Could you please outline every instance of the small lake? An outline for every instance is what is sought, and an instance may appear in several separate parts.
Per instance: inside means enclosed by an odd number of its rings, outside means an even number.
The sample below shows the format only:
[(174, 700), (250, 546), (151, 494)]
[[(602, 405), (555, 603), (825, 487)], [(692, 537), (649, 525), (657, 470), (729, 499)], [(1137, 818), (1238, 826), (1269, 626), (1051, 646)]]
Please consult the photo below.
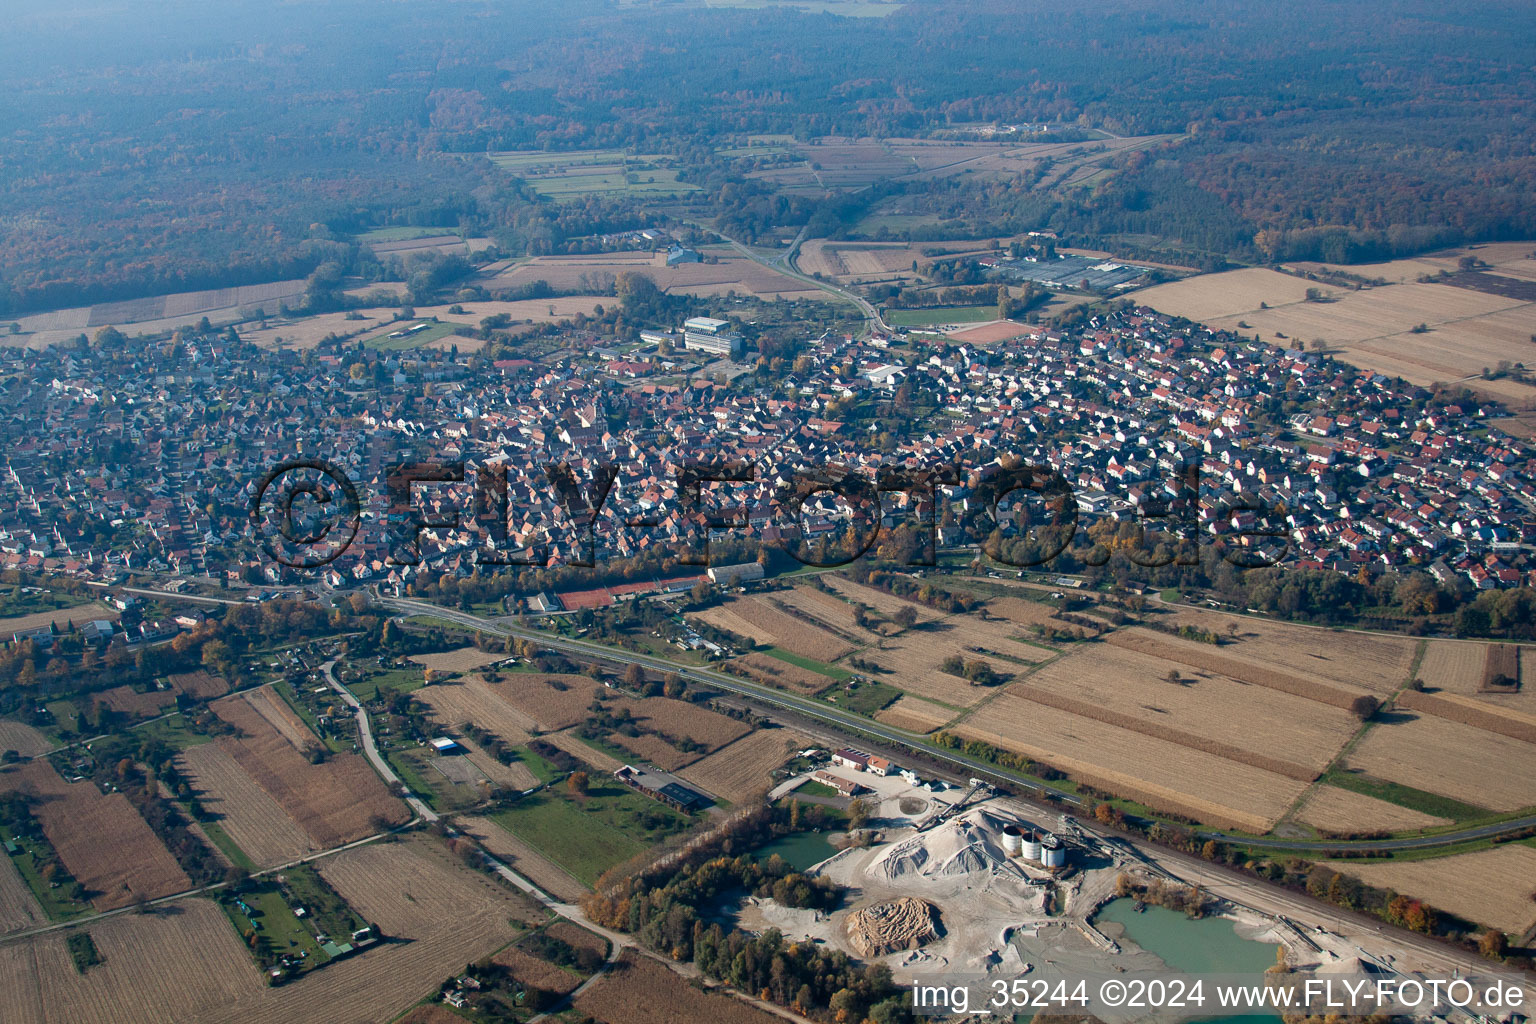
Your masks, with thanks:
[[(1117, 899), (1103, 906), (1094, 918), (1096, 925), (1117, 924), (1129, 941), (1155, 955), (1177, 971), (1205, 974), (1252, 974), (1256, 983), (1264, 971), (1275, 964), (1275, 945), (1241, 938), (1230, 920), (1216, 917), (1192, 919), (1183, 913), (1148, 905), (1143, 913), (1136, 913), (1132, 899)], [(1200, 1024), (1255, 1024), (1280, 1020), (1277, 1014), (1201, 1018)]]
[(759, 860), (765, 860), (776, 854), (797, 871), (803, 871), (834, 855), (837, 851), (830, 841), (830, 834), (825, 832), (798, 832), (783, 836), (757, 849), (752, 855)]

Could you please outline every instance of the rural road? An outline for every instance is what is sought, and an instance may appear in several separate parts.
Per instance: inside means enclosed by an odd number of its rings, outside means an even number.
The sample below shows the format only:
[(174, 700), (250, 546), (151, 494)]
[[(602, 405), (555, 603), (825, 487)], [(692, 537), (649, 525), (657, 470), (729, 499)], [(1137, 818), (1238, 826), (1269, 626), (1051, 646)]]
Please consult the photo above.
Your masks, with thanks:
[(364, 753), (380, 776), (388, 783), (399, 784), (404, 793), (404, 798), (415, 814), (429, 823), (438, 821), (440, 816), (411, 792), (379, 752), (373, 738), (370, 719), (366, 710), (354, 695), (343, 685), (333, 672), (336, 658), (322, 664), (321, 668), (328, 683), (355, 712)]
[[(854, 714), (822, 702), (785, 693), (712, 670), (681, 665), (668, 660), (587, 641), (569, 639), (518, 626), (505, 625), (472, 614), (417, 600), (381, 597), (377, 600), (401, 613), (436, 617), (496, 636), (513, 636), (530, 640), (549, 649), (645, 667), (661, 672), (675, 672), (681, 677), (870, 736), (950, 764), (976, 776), (1015, 786), (1022, 784), (1079, 808), (1088, 804), (1077, 795), (1042, 782), (1020, 780), (999, 772), (994, 765), (959, 752), (925, 744), (918, 736)], [(1360, 853), (1438, 848), (1517, 832), (1536, 825), (1536, 814), (1430, 836), (1394, 839), (1324, 842), (1279, 838), (1256, 838), (1214, 830), (1201, 830), (1198, 834), (1204, 838), (1278, 851), (1332, 854), (1348, 851)]]

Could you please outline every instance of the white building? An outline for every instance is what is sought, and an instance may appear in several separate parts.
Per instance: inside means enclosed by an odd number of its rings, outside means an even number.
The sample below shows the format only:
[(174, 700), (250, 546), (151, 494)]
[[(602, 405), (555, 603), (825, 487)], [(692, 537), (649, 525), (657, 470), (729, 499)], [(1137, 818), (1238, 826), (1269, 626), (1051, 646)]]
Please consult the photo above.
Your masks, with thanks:
[(686, 320), (683, 326), (684, 348), (735, 357), (741, 351), (742, 341), (741, 337), (725, 329), (729, 327), (728, 321), (707, 317), (696, 317)]

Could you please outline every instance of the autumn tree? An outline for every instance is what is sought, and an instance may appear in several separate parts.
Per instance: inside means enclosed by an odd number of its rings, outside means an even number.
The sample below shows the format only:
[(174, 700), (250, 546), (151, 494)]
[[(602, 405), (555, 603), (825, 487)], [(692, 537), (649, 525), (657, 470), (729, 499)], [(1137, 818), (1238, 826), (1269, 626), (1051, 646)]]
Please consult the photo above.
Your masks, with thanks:
[(567, 786), (573, 797), (582, 798), (588, 794), (590, 787), (590, 778), (587, 772), (578, 770), (573, 772), (568, 779)]

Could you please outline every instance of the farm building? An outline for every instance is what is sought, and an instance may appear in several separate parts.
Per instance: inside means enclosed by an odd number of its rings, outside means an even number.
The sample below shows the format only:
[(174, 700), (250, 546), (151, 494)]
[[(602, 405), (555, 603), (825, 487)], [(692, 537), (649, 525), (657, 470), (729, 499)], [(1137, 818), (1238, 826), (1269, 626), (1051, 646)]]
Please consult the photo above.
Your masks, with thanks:
[(614, 777), (628, 786), (678, 810), (691, 814), (709, 807), (713, 801), (688, 786), (672, 774), (652, 768), (646, 769), (625, 765), (614, 772)]
[(815, 772), (811, 778), (815, 782), (833, 788), (843, 797), (851, 797), (862, 791), (864, 787), (853, 781), (823, 770)]
[(456, 741), (448, 737), (439, 737), (431, 740), (430, 743), (436, 753), (444, 755), (462, 752), (462, 749)]
[(887, 759), (876, 755), (870, 755), (867, 767), (870, 773), (881, 777), (896, 774), (900, 771), (899, 767)]

